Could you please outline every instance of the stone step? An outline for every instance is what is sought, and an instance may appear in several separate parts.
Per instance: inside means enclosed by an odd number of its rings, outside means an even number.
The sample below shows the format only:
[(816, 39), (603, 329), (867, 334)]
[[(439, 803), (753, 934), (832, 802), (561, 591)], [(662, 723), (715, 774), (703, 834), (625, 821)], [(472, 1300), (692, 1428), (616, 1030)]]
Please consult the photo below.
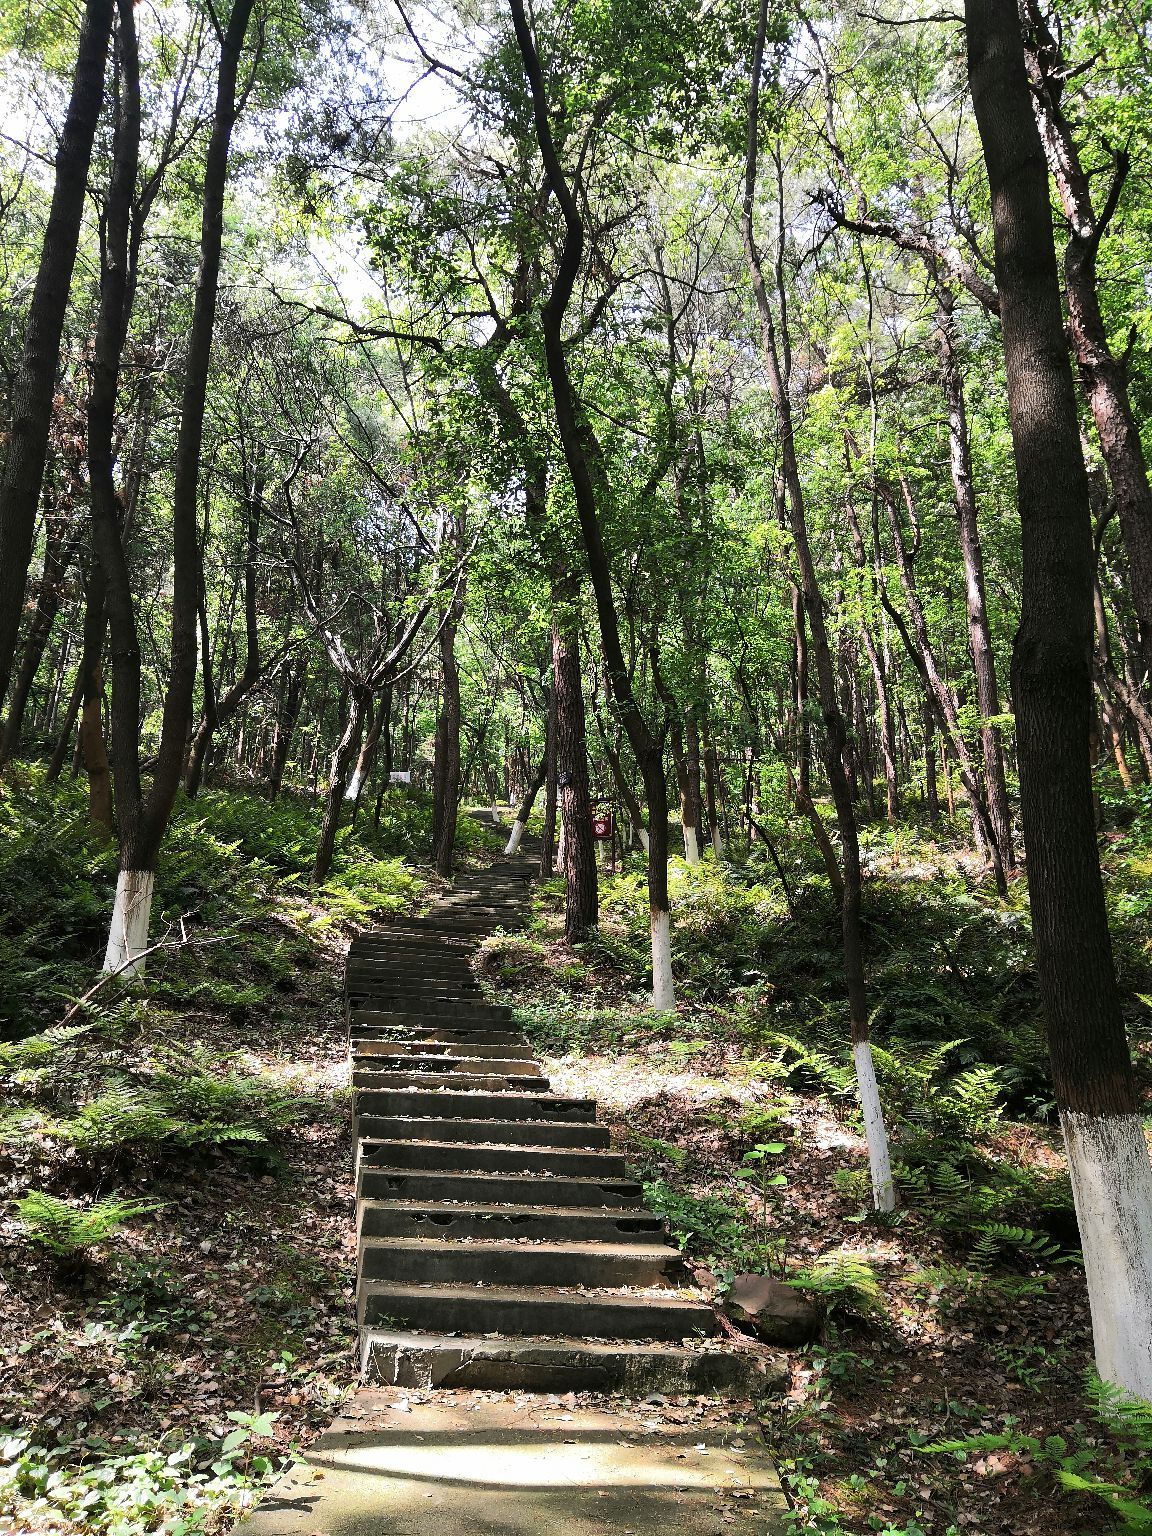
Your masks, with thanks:
[(442, 1029), (461, 1029), (469, 1031), (494, 1029), (522, 1033), (513, 1028), (510, 1009), (493, 1014), (493, 1005), (458, 1005), (454, 1014), (434, 1015), (402, 1009), (392, 1009), (357, 1006), (350, 1011), (350, 1028), (361, 1029), (400, 1028), (413, 1031), (434, 1031)]
[[(361, 1342), (361, 1370), (366, 1381), (412, 1389), (509, 1390), (564, 1393), (570, 1390), (615, 1393), (638, 1399), (655, 1392), (671, 1396), (713, 1394), (746, 1397), (763, 1392), (767, 1384), (764, 1357), (705, 1345), (682, 1347), (652, 1343), (603, 1343), (581, 1338), (545, 1337), (493, 1338), (408, 1332), (378, 1327), (364, 1332)], [(771, 1385), (779, 1390), (787, 1386), (787, 1374), (778, 1362), (772, 1362)], [(664, 1529), (675, 1530), (671, 1520)]]
[(385, 1044), (423, 1043), (435, 1046), (467, 1045), (473, 1050), (480, 1046), (498, 1051), (508, 1047), (531, 1050), (521, 1032), (480, 1027), (473, 1029), (431, 1025), (357, 1025), (350, 1025), (350, 1040), (352, 1044), (371, 1041), (378, 1041)]
[(376, 1088), (359, 1091), (355, 1094), (355, 1108), (358, 1115), (405, 1116), (474, 1119), (558, 1120), (568, 1122), (593, 1122), (595, 1118), (595, 1101), (550, 1094), (433, 1091), (424, 1083), (420, 1088)]
[(415, 1051), (395, 1053), (353, 1046), (353, 1063), (367, 1069), (384, 1071), (476, 1073), (508, 1077), (540, 1077), (539, 1063), (530, 1058), (509, 1058), (492, 1055), (483, 1056), (467, 1054), (449, 1055)]
[(459, 1201), (470, 1204), (503, 1204), (523, 1206), (535, 1200), (550, 1206), (631, 1208), (642, 1204), (642, 1185), (627, 1179), (597, 1179), (571, 1176), (469, 1171), (447, 1171), (375, 1166), (359, 1168), (357, 1184), (357, 1197), (370, 1200)]
[(445, 1201), (391, 1200), (387, 1201), (363, 1200), (359, 1203), (358, 1234), (364, 1237), (440, 1237), (470, 1240), (498, 1238), (582, 1242), (656, 1242), (667, 1237), (664, 1220), (646, 1209), (546, 1206), (515, 1206), (477, 1203), (469, 1205)]
[(362, 1168), (385, 1167), (442, 1171), (509, 1172), (530, 1174), (536, 1172), (602, 1180), (627, 1178), (625, 1158), (621, 1154), (597, 1150), (583, 1150), (536, 1145), (413, 1140), (368, 1140), (361, 1131), (360, 1159)]
[(353, 1052), (360, 1056), (401, 1057), (432, 1059), (447, 1055), (455, 1047), (463, 1048), (457, 1059), (499, 1061), (506, 1068), (513, 1060), (531, 1064), (534, 1060), (532, 1048), (527, 1045), (473, 1043), (470, 1039), (452, 1040), (437, 1037), (417, 1039), (390, 1039), (371, 1037), (358, 1037), (351, 1040)]
[(451, 1285), (425, 1286), (367, 1279), (360, 1286), (359, 1313), (362, 1326), (384, 1323), (393, 1328), (441, 1332), (553, 1335), (601, 1340), (618, 1339), (673, 1341), (714, 1335), (720, 1329), (715, 1311), (703, 1301), (669, 1293), (648, 1294), (624, 1291), (587, 1292), (561, 1287), (501, 1287), (482, 1285)]
[(449, 1119), (429, 1117), (389, 1117), (360, 1115), (358, 1127), (360, 1138), (381, 1140), (424, 1139), (432, 1141), (516, 1145), (528, 1144), (541, 1147), (572, 1147), (584, 1149), (607, 1149), (611, 1143), (608, 1127), (591, 1123)]
[(407, 1064), (404, 1070), (388, 1071), (354, 1068), (352, 1075), (353, 1088), (371, 1091), (392, 1084), (444, 1090), (460, 1089), (468, 1091), (497, 1093), (507, 1089), (521, 1090), (530, 1088), (547, 1093), (550, 1081), (542, 1076), (527, 1077), (460, 1071), (426, 1072)]
[(441, 1238), (388, 1238), (362, 1237), (358, 1264), (361, 1279), (416, 1284), (480, 1284), (500, 1286), (674, 1287), (691, 1283), (681, 1252), (667, 1244), (531, 1242), (509, 1240), (463, 1241)]
[(351, 1008), (352, 1021), (366, 1023), (378, 1018), (392, 1021), (401, 1018), (418, 1023), (426, 1023), (430, 1018), (454, 1024), (461, 1021), (479, 1026), (506, 1022), (512, 1018), (512, 1010), (506, 1006), (437, 999), (422, 999), (412, 998), (396, 999), (402, 1006), (384, 1006), (382, 997), (373, 1003), (355, 1002)]

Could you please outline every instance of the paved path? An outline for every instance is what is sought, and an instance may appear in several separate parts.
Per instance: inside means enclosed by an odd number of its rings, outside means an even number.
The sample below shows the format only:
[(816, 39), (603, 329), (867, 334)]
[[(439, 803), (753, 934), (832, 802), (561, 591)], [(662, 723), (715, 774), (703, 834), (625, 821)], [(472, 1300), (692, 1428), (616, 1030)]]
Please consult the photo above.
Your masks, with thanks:
[(480, 937), (526, 920), (532, 864), (523, 856), (465, 876), (423, 917), (360, 936), (350, 950), (346, 982), (354, 1092), (362, 1388), (300, 1468), (242, 1528), (245, 1536), (461, 1536), (555, 1532), (557, 1536), (776, 1530), (782, 1496), (759, 1440), (741, 1438), (723, 1413), (692, 1425), (722, 1396), (746, 1399), (776, 1384), (762, 1351), (742, 1350), (722, 1335), (714, 1310), (693, 1286), (691, 1275), (597, 1120), (595, 1102), (555, 1095), (509, 1009), (485, 1001), (470, 965)]

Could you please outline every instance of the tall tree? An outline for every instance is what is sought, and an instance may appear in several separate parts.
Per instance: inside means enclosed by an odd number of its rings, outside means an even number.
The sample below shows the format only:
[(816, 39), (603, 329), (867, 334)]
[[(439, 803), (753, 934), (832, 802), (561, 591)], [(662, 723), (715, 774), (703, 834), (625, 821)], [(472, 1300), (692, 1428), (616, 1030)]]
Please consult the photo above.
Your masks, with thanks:
[(13, 383), (11, 432), (0, 480), (0, 706), (6, 694), (19, 631), (26, 580), (34, 542), (36, 514), (42, 486), (60, 345), (80, 236), (93, 143), (103, 101), (106, 62), (116, 6), (115, 0), (87, 0), (83, 14), (69, 103), (55, 163), (54, 190), (33, 294), (26, 319), (22, 357)]
[(1084, 1254), (1100, 1376), (1145, 1399), (1152, 1399), (1152, 1172), (1116, 983), (1096, 841), (1089, 752), (1092, 716), (1093, 583), (1094, 556), (1088, 483), (1080, 442), (1074, 382), (1065, 340), (1046, 160), (1033, 114), (1019, 15), (1014, 0), (965, 0), (969, 80), (989, 177), (1012, 436), (1016, 460), (1023, 561), (1022, 612), (1013, 655), (1021, 776), (1021, 804), (1038, 972), (1048, 1026), (1053, 1080), (1066, 1146)]

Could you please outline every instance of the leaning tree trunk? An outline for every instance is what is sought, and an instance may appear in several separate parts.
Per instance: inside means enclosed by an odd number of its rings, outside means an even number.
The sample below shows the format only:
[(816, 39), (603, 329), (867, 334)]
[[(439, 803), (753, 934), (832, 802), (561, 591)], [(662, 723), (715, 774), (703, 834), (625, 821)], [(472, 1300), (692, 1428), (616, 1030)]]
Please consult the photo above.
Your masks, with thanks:
[(526, 827), (540, 789), (544, 786), (548, 771), (548, 758), (547, 750), (542, 757), (538, 767), (526, 786), (524, 794), (516, 812), (509, 838), (504, 851), (506, 856), (515, 855), (519, 850)]
[(824, 757), (841, 839), (842, 859), (842, 944), (858, 1090), (868, 1146), (874, 1200), (878, 1209), (891, 1210), (896, 1203), (886, 1128), (877, 1086), (870, 1042), (860, 914), (862, 876), (855, 808), (845, 762), (847, 741), (821, 593), (809, 541), (789, 393), (777, 343), (775, 321), (764, 278), (762, 261), (755, 234), (754, 209), (759, 138), (759, 96), (767, 28), (767, 0), (761, 0), (749, 96), (746, 167), (742, 228), (743, 241), (762, 331), (762, 348), (769, 388), (776, 411), (786, 508), (799, 567), (803, 602), (811, 632), (819, 696), (824, 725)]
[(103, 102), (105, 68), (116, 0), (86, 0), (70, 97), (56, 161), (54, 188), (35, 286), (25, 325), (23, 353), (13, 383), (10, 433), (0, 485), (0, 704), (6, 694), (18, 636), (46, 456), (60, 346), (80, 234), (93, 142)]
[(1023, 555), (1022, 611), (1013, 655), (1013, 693), (1017, 712), (1022, 814), (1038, 975), (1048, 1024), (1053, 1080), (1068, 1156), (1089, 1290), (1098, 1370), (1103, 1378), (1141, 1398), (1152, 1399), (1152, 1172), (1116, 983), (1094, 822), (1091, 765), (1094, 554), (1088, 485), (1079, 438), (1075, 387), (1066, 345), (1045, 158), (1034, 119), (1016, 0), (965, 0), (969, 78), (990, 184), (1010, 417), (1016, 461)]
[(555, 611), (552, 633), (554, 686), (556, 698), (556, 777), (565, 848), (564, 871), (566, 883), (565, 937), (569, 943), (583, 938), (598, 924), (598, 881), (592, 821), (579, 643), (573, 611), (576, 595), (566, 581), (563, 593), (554, 593)]

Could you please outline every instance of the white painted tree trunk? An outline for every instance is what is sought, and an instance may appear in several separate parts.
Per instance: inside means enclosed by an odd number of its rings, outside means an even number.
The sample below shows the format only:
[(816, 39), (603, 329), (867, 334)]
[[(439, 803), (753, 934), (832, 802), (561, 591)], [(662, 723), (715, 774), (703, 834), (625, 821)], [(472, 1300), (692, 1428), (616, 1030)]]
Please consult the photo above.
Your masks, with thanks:
[(647, 829), (643, 827), (637, 828), (639, 840), (645, 854), (648, 854), (650, 850), (650, 841)]
[(145, 961), (137, 959), (148, 947), (148, 934), (155, 876), (153, 871), (126, 870), (119, 873), (103, 970), (105, 974), (119, 973), (128, 979), (144, 972)]
[(711, 840), (713, 851), (717, 858), (723, 857), (723, 843), (720, 830), (718, 826), (713, 826), (711, 834)]
[(1105, 1116), (1063, 1111), (1061, 1119), (1082, 1246), (1092, 1318), (1097, 1371), (1102, 1379), (1141, 1399), (1152, 1401), (1152, 1167), (1141, 1118), (1137, 1115)]
[(695, 826), (685, 825), (683, 829), (686, 862), (690, 865), (698, 865), (700, 861), (700, 854), (698, 830)]
[(365, 776), (361, 770), (358, 768), (353, 771), (347, 785), (344, 796), (345, 801), (354, 802), (358, 800), (361, 792)]
[(887, 1132), (880, 1100), (870, 1044), (867, 1040), (855, 1042), (853, 1047), (859, 1098), (864, 1121), (875, 1209), (889, 1212), (895, 1208), (895, 1190), (892, 1176)]
[(505, 856), (514, 855), (519, 848), (525, 829), (525, 823), (518, 819), (513, 822), (513, 824), (509, 838), (505, 848)]
[(491, 811), (493, 823), (497, 827), (502, 825), (501, 807), (494, 803), (491, 805)]
[(675, 1007), (675, 991), (672, 967), (670, 935), (670, 915), (668, 911), (653, 910), (651, 914), (651, 939), (653, 983), (652, 1006), (655, 1011), (669, 1011)]

